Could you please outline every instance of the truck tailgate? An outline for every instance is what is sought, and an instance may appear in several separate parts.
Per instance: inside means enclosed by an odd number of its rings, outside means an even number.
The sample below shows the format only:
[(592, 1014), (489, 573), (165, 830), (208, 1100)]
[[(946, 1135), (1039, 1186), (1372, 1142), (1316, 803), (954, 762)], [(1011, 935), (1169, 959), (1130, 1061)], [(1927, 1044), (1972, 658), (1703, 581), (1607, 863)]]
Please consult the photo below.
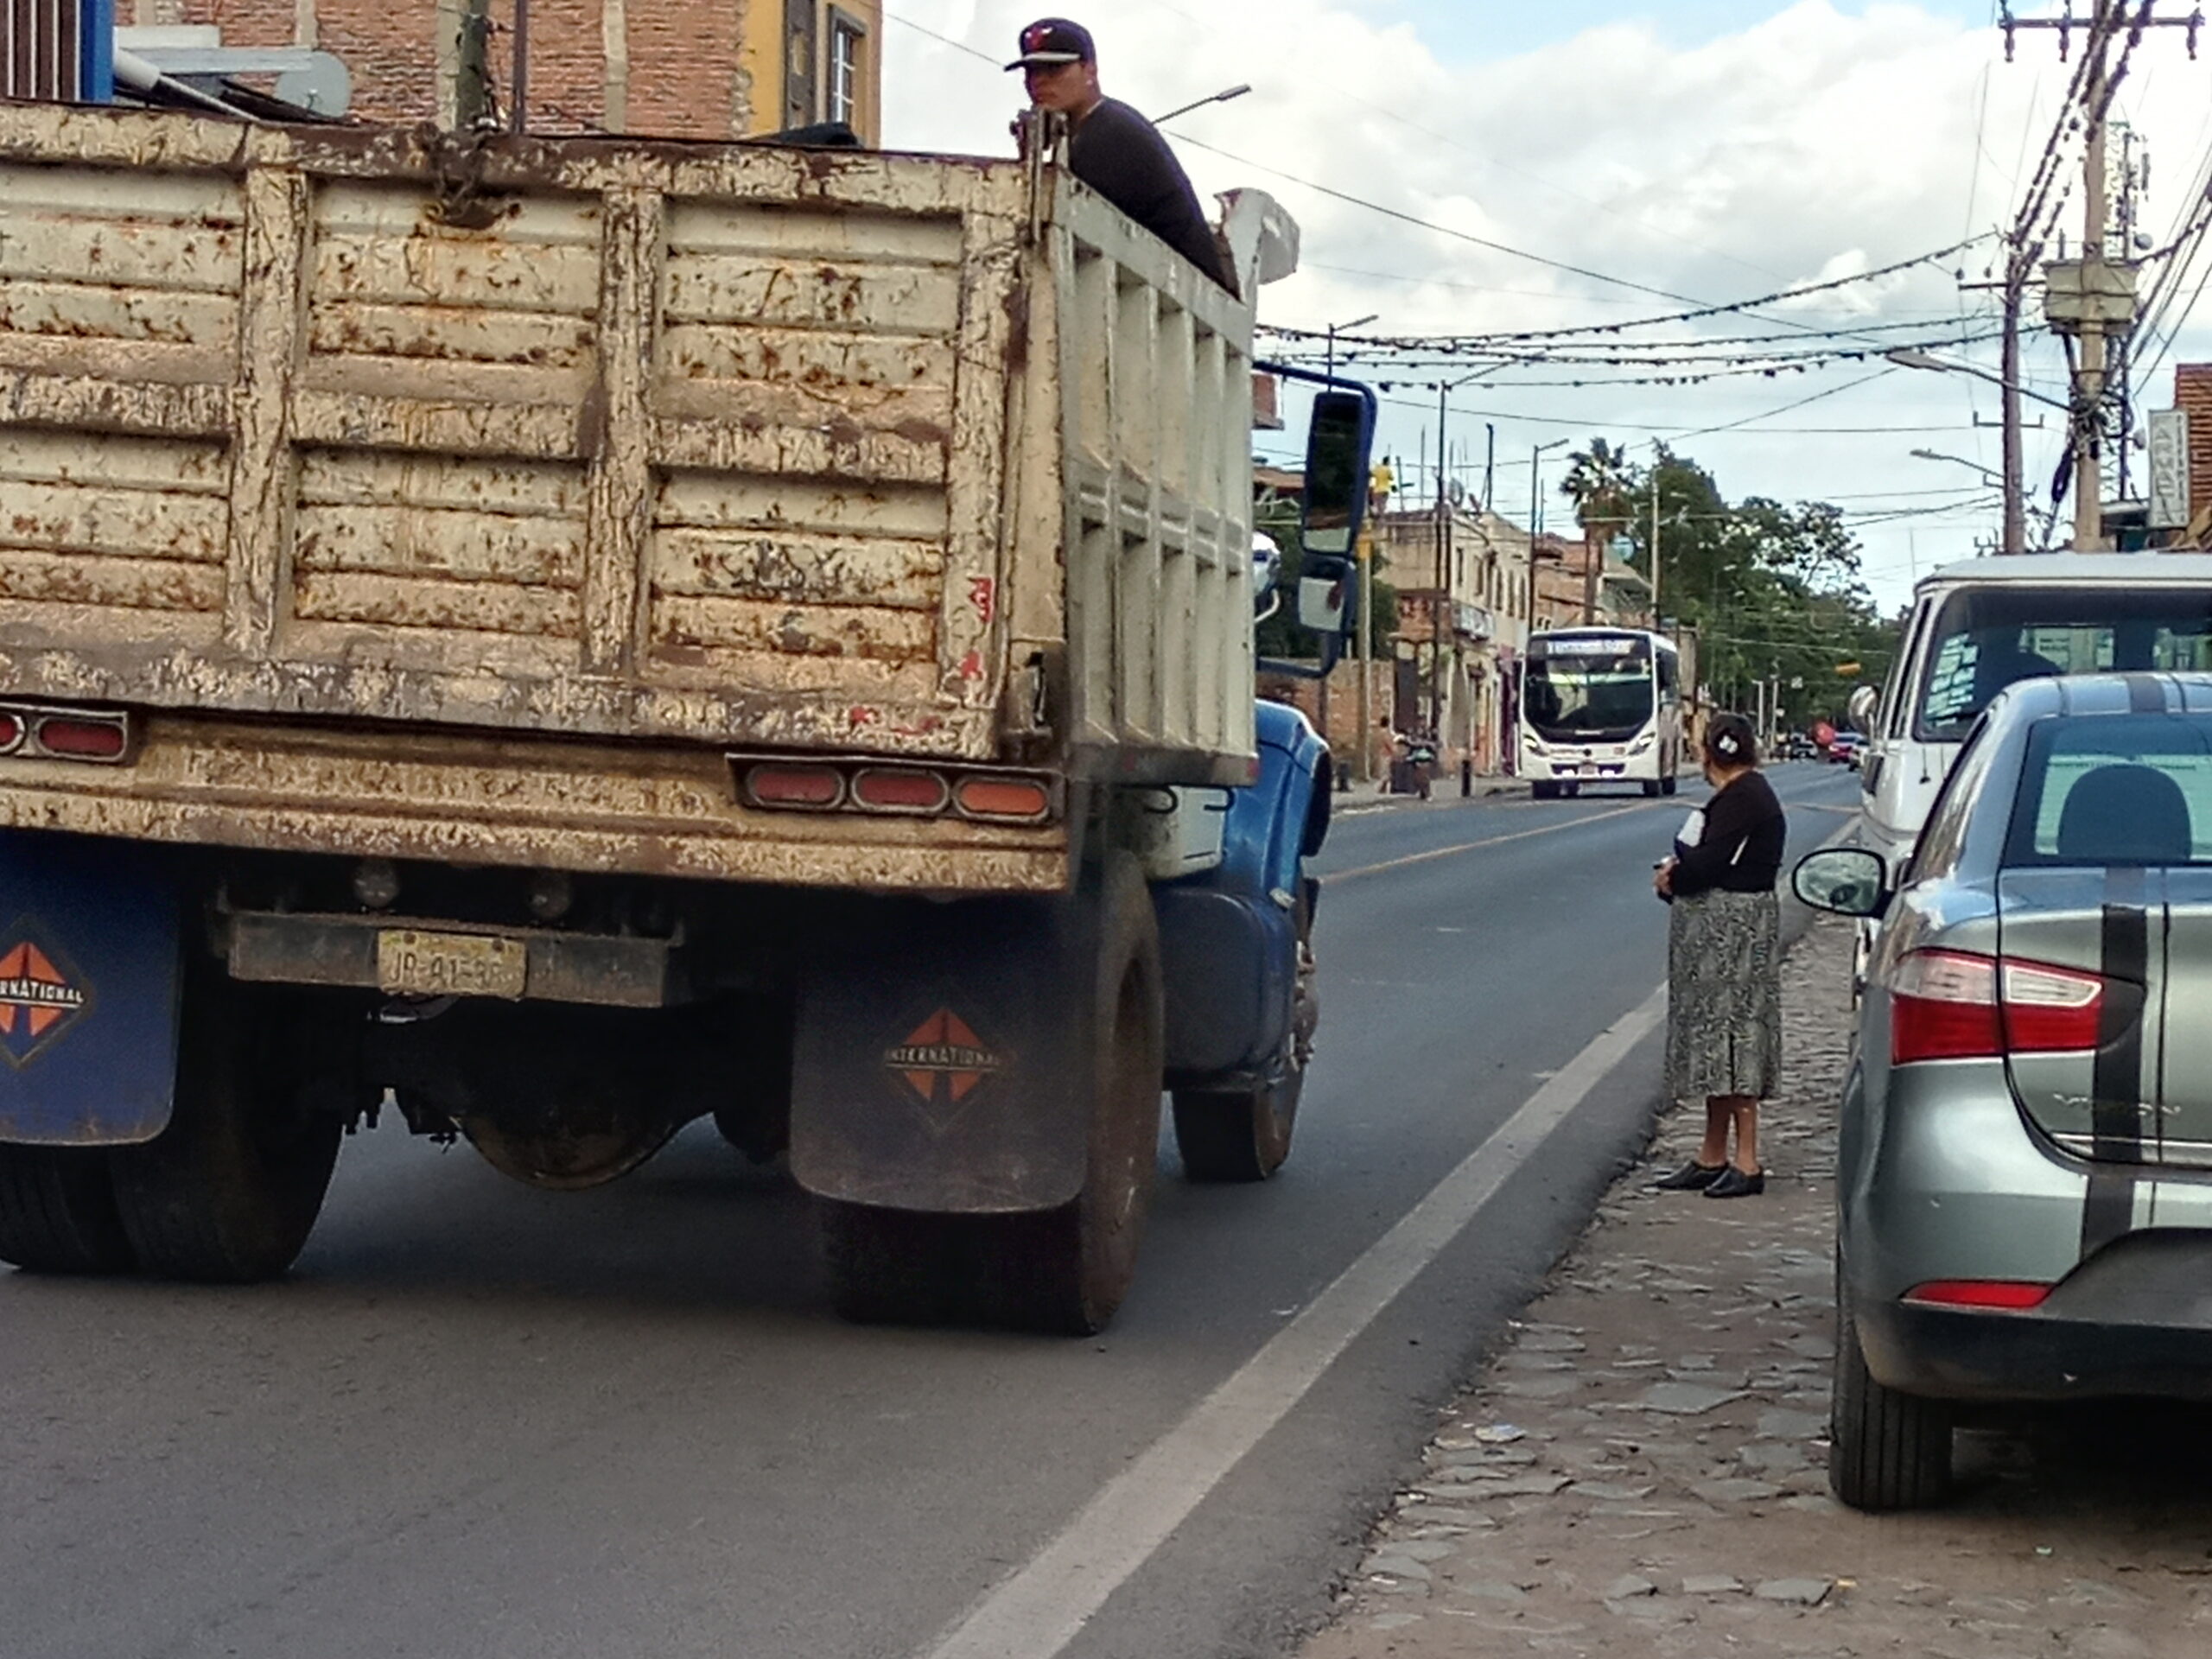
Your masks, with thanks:
[(254, 128), (176, 116), (0, 105), (0, 687), (20, 694), (203, 710), (410, 721), (505, 730), (990, 757), (1007, 671), (1002, 588), (1010, 357), (1020, 353), (1030, 193), (1020, 163), (613, 140), (469, 141), (391, 131)]

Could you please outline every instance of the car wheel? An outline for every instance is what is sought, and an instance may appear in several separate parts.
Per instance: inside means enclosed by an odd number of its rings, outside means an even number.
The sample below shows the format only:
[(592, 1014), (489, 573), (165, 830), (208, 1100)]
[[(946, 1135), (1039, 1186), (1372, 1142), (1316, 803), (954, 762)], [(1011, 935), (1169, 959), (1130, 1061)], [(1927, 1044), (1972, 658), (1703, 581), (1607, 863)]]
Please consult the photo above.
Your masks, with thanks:
[(1945, 1499), (1951, 1485), (1953, 1412), (1949, 1402), (1912, 1396), (1888, 1388), (1871, 1376), (1856, 1332), (1849, 1294), (1839, 1269), (1834, 1371), (1828, 1469), (1831, 1490), (1840, 1501), (1858, 1510), (1878, 1513), (1929, 1507)]

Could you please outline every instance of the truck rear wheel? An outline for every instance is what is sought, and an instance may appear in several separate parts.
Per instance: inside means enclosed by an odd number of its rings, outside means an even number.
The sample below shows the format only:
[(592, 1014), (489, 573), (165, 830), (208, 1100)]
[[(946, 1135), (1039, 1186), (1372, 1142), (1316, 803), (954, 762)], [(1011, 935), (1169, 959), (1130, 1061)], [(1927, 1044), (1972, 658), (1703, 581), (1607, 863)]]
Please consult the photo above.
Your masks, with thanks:
[(1013, 1317), (1023, 1327), (1084, 1336), (1102, 1330), (1119, 1307), (1133, 1280), (1157, 1158), (1166, 1033), (1157, 921), (1148, 891), (1133, 857), (1111, 855), (1099, 894), (1101, 912), (1090, 1052), (1091, 1090), (1087, 1173), (1077, 1198), (1058, 1210), (1012, 1220), (1016, 1235), (1002, 1259), (1014, 1272)]
[(105, 1149), (0, 1145), (0, 1259), (30, 1272), (50, 1274), (102, 1274), (128, 1271), (135, 1262), (118, 1212)]
[(1200, 1183), (1249, 1183), (1266, 1179), (1277, 1171), (1288, 1156), (1304, 1072), (1297, 1070), (1270, 1086), (1245, 1092), (1223, 1094), (1179, 1090), (1173, 1095), (1173, 1120), (1177, 1146), (1187, 1179)]
[(960, 1248), (970, 1218), (902, 1211), (851, 1203), (823, 1201), (822, 1228), (833, 1305), (840, 1317), (861, 1324), (938, 1324), (957, 1317), (963, 1295), (972, 1298), (976, 1287)]
[(174, 1113), (167, 1129), (152, 1141), (111, 1154), (115, 1195), (124, 1230), (143, 1266), (166, 1277), (209, 1282), (249, 1283), (282, 1274), (296, 1259), (316, 1220), (334, 1164), (343, 1125), (335, 1115), (306, 1116), (296, 1109), (296, 1066), (288, 1056), (312, 1051), (283, 1020), (296, 1007), (276, 995), (231, 982), (219, 963), (193, 969), (188, 981)]

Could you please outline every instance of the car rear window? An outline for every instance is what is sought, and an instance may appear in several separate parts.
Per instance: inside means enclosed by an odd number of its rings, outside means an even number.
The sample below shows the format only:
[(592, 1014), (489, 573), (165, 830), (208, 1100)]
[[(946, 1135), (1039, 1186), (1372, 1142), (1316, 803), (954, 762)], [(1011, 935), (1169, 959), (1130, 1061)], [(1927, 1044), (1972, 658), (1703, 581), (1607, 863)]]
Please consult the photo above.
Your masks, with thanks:
[(2039, 588), (2008, 584), (1962, 589), (1945, 601), (1933, 631), (1914, 731), (1921, 741), (1955, 741), (2004, 687), (2025, 677), (2121, 671), (2189, 671), (2212, 668), (2212, 588), (2154, 588), (2120, 587)]
[(2006, 866), (2212, 864), (2212, 718), (2133, 713), (2121, 715), (2054, 718), (2038, 722), (2030, 736), (2027, 756), (2007, 840)]

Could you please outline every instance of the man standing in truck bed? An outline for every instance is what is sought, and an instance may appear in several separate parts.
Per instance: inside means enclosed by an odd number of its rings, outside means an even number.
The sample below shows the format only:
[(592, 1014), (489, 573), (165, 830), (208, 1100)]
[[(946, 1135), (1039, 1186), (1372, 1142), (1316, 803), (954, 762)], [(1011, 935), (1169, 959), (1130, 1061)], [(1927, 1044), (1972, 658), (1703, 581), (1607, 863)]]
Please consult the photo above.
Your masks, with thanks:
[(1158, 130), (1132, 106), (1102, 94), (1093, 40), (1085, 28), (1065, 19), (1047, 18), (1029, 25), (1020, 35), (1020, 56), (1007, 67), (1024, 70), (1027, 93), (1038, 110), (1065, 114), (1071, 126), (1070, 166), (1075, 175), (1160, 238), (1215, 283), (1233, 293), (1235, 289), (1189, 180)]

